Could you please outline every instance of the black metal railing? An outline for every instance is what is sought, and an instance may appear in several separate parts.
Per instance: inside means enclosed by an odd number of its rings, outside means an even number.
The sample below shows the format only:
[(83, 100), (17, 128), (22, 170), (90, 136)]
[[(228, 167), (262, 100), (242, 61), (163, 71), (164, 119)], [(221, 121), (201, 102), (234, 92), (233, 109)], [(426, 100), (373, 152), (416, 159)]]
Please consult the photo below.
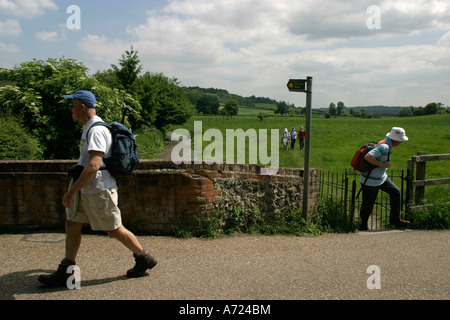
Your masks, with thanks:
[[(340, 203), (340, 207), (347, 215), (353, 219), (359, 218), (359, 211), (361, 206), (362, 198), (360, 191), (361, 185), (359, 181), (359, 174), (346, 170), (342, 173), (324, 172), (320, 171), (320, 198), (331, 197), (334, 202)], [(374, 206), (372, 214), (369, 220), (369, 227), (371, 230), (384, 229), (389, 227), (390, 202), (389, 195), (380, 191)], [(406, 180), (403, 169), (399, 175), (393, 171), (388, 172), (389, 177), (399, 188), (401, 192), (401, 207), (402, 215), (404, 210), (404, 199)]]

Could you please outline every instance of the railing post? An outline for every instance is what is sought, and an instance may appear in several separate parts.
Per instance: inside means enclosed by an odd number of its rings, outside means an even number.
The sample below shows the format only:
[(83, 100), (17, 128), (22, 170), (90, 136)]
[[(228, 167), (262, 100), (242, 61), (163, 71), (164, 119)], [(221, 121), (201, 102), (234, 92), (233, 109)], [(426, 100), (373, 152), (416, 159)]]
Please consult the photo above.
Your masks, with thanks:
[(354, 178), (352, 181), (351, 199), (351, 214), (354, 219), (355, 208), (356, 196), (356, 188), (357, 188), (356, 184), (356, 180)]
[(404, 182), (405, 178), (404, 174), (404, 170), (402, 170), (401, 173), (401, 198), (400, 207), (400, 211), (403, 212), (404, 200)]
[[(423, 161), (419, 160), (418, 162), (417, 160), (416, 176), (416, 180), (423, 180), (425, 179), (426, 167), (426, 161)], [(419, 205), (423, 204), (423, 202), (425, 194), (425, 186), (417, 186), (415, 192), (415, 205)], [(425, 152), (417, 152), (417, 155), (424, 155), (427, 153)]]
[(346, 174), (345, 173), (344, 192), (344, 211), (346, 215), (348, 213), (347, 209), (348, 197), (348, 178)]
[(413, 199), (413, 188), (412, 183), (414, 175), (414, 163), (412, 160), (408, 160), (407, 165), (407, 170), (406, 181), (407, 179), (406, 186), (406, 209), (405, 209), (407, 213), (410, 213), (411, 208)]

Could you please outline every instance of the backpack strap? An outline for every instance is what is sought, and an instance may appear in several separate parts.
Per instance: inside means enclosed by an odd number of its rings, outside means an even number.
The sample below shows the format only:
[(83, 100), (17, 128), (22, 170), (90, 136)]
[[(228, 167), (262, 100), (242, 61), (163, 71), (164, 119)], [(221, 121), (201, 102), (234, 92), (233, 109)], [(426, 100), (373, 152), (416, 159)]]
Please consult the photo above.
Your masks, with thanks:
[[(110, 126), (106, 123), (102, 121), (97, 121), (99, 122), (94, 122), (89, 128), (86, 134), (86, 142), (88, 142), (88, 136), (90, 131), (93, 127), (101, 125), (104, 126), (109, 129), (109, 130), (112, 135), (112, 132)], [(102, 167), (98, 170), (107, 170), (107, 168), (106, 167)], [(113, 144), (113, 141), (112, 142)]]
[[(370, 175), (370, 174), (375, 167), (374, 167), (370, 169), (366, 177), (364, 182), (361, 187), (356, 197), (356, 200), (359, 196), (359, 194), (360, 194), (368, 179)], [(390, 161), (391, 148), (390, 145), (386, 142), (384, 141), (380, 141), (382, 142), (377, 143), (377, 146), (384, 143), (385, 144), (387, 144), (389, 148), (388, 155), (388, 157), (387, 161)]]
[(382, 141), (378, 143), (377, 143), (376, 147), (377, 146), (381, 144), (387, 144), (389, 148), (388, 154), (388, 158), (387, 161), (390, 161), (391, 148), (389, 144), (389, 143), (386, 142), (386, 141)]
[(97, 121), (99, 122), (94, 122), (89, 128), (86, 134), (86, 141), (88, 141), (88, 136), (91, 129), (96, 126), (101, 125), (107, 127), (111, 132), (111, 130), (110, 126), (106, 123), (102, 121)]

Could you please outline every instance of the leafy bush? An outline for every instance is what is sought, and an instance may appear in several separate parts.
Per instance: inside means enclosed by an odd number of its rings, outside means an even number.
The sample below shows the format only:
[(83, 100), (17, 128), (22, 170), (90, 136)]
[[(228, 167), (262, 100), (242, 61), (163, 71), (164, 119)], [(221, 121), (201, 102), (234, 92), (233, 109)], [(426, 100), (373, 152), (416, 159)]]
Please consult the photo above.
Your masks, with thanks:
[(408, 218), (411, 222), (410, 227), (414, 229), (423, 229), (427, 230), (438, 229), (450, 229), (450, 203), (444, 204), (439, 204), (427, 206), (420, 210), (416, 210), (409, 213)]
[(166, 77), (162, 73), (154, 74), (147, 72), (136, 80), (128, 91), (139, 101), (142, 108), (141, 115), (145, 126), (153, 125), (158, 129), (163, 129), (169, 125), (175, 124), (176, 125), (184, 124), (193, 114), (193, 107), (189, 100), (185, 97), (183, 89), (179, 86), (179, 82), (175, 79)]
[(38, 145), (38, 141), (27, 132), (16, 120), (11, 117), (0, 117), (0, 160), (23, 160), (42, 159), (42, 153)]
[[(83, 89), (92, 91), (96, 96), (98, 103), (97, 113), (107, 122), (121, 121), (123, 107), (127, 106), (134, 111), (133, 115), (139, 114), (140, 104), (129, 95), (107, 87), (101, 84), (96, 80), (86, 75), (87, 69), (83, 64), (71, 59), (55, 59), (39, 60), (35, 60), (23, 63), (8, 72), (8, 77), (14, 82), (14, 86), (7, 86), (0, 88), (0, 112), (17, 116), (23, 126), (29, 129), (38, 140), (40, 145), (43, 149), (45, 159), (74, 159), (78, 157), (79, 152), (78, 148), (81, 131), (81, 126), (72, 120), (68, 101), (62, 96)], [(138, 120), (133, 118), (134, 122)]]
[(345, 212), (341, 202), (329, 196), (321, 198), (317, 210), (314, 217), (317, 223), (320, 224), (324, 231), (329, 232), (346, 232), (353, 232), (357, 229), (357, 224), (353, 216), (349, 215)]

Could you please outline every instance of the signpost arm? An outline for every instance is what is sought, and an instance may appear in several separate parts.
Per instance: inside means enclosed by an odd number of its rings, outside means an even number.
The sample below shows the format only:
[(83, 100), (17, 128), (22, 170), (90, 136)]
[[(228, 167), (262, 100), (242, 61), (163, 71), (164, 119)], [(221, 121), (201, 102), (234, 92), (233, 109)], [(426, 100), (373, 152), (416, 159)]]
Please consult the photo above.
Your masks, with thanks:
[(304, 171), (304, 177), (303, 200), (303, 216), (306, 222), (308, 218), (309, 203), (310, 169), (310, 162), (311, 140), (311, 120), (312, 112), (311, 108), (312, 100), (312, 77), (307, 77), (306, 100), (306, 121), (305, 125), (306, 129), (305, 136), (305, 148)]

